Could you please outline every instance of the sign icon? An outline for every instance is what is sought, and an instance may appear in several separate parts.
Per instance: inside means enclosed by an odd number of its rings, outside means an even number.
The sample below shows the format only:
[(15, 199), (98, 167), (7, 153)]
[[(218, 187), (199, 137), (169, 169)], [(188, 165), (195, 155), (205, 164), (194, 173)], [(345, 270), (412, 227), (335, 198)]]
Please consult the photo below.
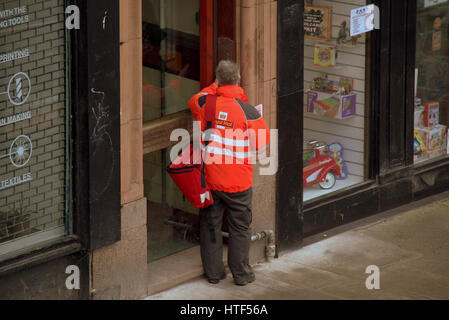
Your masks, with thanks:
[(8, 92), (7, 90), (8, 97), (11, 103), (16, 106), (24, 104), (28, 99), (30, 95), (31, 91), (31, 81), (29, 77), (26, 73), (20, 72), (12, 77), (9, 82), (8, 87)]
[(10, 144), (9, 154), (0, 156), (0, 160), (9, 156), (11, 164), (15, 166), (16, 168), (20, 168), (24, 167), (28, 163), (31, 158), (32, 154), (32, 143), (29, 137), (24, 135), (20, 135)]

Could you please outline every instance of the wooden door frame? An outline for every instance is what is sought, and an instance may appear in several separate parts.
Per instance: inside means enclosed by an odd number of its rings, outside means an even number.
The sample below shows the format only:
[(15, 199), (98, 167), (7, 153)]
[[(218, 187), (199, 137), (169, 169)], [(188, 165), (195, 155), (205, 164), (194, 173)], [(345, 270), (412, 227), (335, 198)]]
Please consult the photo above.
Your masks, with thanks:
[(214, 22), (215, 21), (214, 14), (214, 0), (200, 0), (200, 62), (201, 60), (200, 69), (200, 80), (201, 88), (205, 87), (212, 83), (214, 79), (214, 33), (215, 29)]

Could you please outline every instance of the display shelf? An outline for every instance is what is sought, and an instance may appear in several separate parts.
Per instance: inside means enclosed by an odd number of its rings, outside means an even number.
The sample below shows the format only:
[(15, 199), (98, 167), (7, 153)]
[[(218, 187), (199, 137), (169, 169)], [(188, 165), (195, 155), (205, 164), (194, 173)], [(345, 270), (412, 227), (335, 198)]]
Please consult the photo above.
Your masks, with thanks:
[(340, 49), (346, 49), (357, 48), (361, 48), (366, 46), (366, 43), (364, 42), (357, 42), (356, 44), (340, 43), (341, 44), (335, 43), (337, 50)]
[(330, 41), (317, 40), (309, 39), (305, 39), (303, 43), (307, 46), (322, 45), (326, 45), (335, 46), (338, 50), (339, 48), (344, 49), (359, 48), (363, 48), (366, 46), (366, 42), (359, 41), (355, 44), (343, 43), (337, 43), (336, 39), (328, 40)]
[(337, 59), (337, 61), (336, 64), (333, 66), (325, 66), (313, 65), (313, 67), (318, 69), (324, 73), (330, 73), (328, 72), (333, 70), (335, 71), (344, 70), (348, 67), (345, 65), (339, 64)]
[(303, 194), (303, 201), (305, 202), (312, 199), (332, 193), (363, 182), (365, 180), (359, 176), (350, 175), (344, 180), (337, 180), (337, 181), (334, 187), (328, 190), (322, 190), (318, 184), (313, 185), (304, 189)]

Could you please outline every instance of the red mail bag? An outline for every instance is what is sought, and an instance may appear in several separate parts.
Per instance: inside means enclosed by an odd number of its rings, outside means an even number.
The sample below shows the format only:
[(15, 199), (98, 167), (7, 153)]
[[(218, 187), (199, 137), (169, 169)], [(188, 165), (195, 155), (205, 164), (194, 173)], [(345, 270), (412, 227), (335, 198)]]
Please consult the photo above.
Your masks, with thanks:
[[(213, 198), (205, 178), (205, 169), (203, 160), (200, 164), (195, 164), (195, 159), (201, 159), (201, 152), (199, 148), (194, 148), (194, 144), (191, 144), (181, 152), (176, 160), (171, 163), (167, 168), (168, 173), (185, 197), (191, 204), (197, 208), (205, 208), (213, 204)], [(206, 100), (206, 130), (212, 128), (215, 119), (216, 101), (216, 96), (208, 96)], [(208, 141), (204, 141), (207, 147)]]

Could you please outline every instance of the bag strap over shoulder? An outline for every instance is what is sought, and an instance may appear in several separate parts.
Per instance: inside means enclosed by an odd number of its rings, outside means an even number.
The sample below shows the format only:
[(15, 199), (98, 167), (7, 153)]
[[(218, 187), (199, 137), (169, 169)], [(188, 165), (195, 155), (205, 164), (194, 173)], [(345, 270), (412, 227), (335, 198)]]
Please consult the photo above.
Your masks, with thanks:
[[(204, 141), (206, 148), (201, 174), (201, 184), (202, 188), (206, 188), (205, 171), (205, 160), (207, 156), (207, 147), (210, 141), (210, 129), (214, 128), (215, 119), (216, 113), (216, 109), (217, 95), (208, 95), (206, 98), (205, 110), (205, 114), (206, 128), (205, 127), (206, 134), (204, 138)], [(216, 243), (215, 231), (211, 219), (210, 214), (206, 214), (206, 219), (212, 243)]]
[(216, 112), (216, 108), (217, 96), (215, 95), (209, 95), (206, 97), (205, 112), (206, 130), (213, 128), (213, 127), (215, 120)]
[[(204, 138), (204, 141), (206, 148), (210, 141), (210, 131), (214, 126), (216, 110), (217, 95), (208, 95), (206, 98), (206, 103), (204, 107), (205, 109), (205, 116), (206, 126), (205, 130), (206, 134)], [(202, 188), (206, 188), (205, 174), (205, 161), (203, 161), (202, 171), (201, 178), (201, 186)], [(204, 159), (207, 157), (207, 152), (205, 152)]]

